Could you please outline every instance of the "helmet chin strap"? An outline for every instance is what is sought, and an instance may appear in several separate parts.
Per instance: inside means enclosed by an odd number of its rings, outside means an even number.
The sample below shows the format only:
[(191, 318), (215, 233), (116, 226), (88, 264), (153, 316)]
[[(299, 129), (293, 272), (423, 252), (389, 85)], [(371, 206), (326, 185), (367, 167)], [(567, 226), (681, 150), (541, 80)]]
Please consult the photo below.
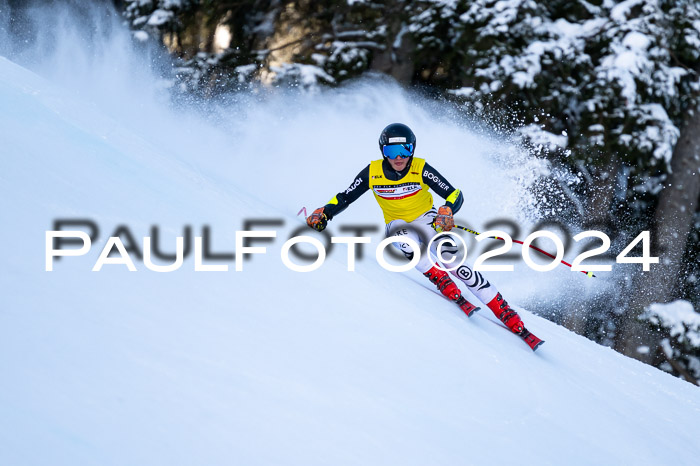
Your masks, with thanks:
[(407, 163), (403, 170), (398, 171), (393, 168), (390, 163), (388, 158), (384, 157), (383, 167), (385, 174), (390, 173), (397, 175), (395, 181), (401, 178), (406, 175), (411, 166), (413, 155), (406, 159)]

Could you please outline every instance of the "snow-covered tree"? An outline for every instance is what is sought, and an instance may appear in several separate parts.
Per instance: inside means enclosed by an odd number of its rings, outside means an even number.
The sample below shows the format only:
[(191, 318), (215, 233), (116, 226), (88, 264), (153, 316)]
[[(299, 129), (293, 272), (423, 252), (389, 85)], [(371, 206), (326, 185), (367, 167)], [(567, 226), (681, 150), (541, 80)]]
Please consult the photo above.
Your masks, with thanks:
[(696, 385), (700, 384), (700, 313), (694, 311), (693, 306), (689, 301), (678, 300), (667, 304), (661, 304), (655, 303), (649, 306), (640, 316), (640, 320), (644, 321), (653, 326), (654, 329), (662, 328), (664, 335), (659, 344), (658, 349), (665, 361), (659, 366), (663, 369), (681, 376), (690, 382)]
[[(633, 177), (666, 169), (679, 133), (676, 123), (668, 111), (677, 111), (672, 102), (678, 101), (680, 80), (688, 71), (675, 63), (672, 56), (674, 34), (670, 17), (655, 0), (637, 0), (618, 3), (605, 2), (599, 7), (587, 2), (549, 2), (476, 0), (460, 17), (464, 26), (455, 41), (456, 47), (464, 50), (465, 66), (460, 69), (463, 86), (453, 92), (481, 109), (502, 109), (520, 119), (527, 139), (542, 139), (533, 128), (533, 124), (556, 137), (567, 135), (561, 149), (570, 149), (572, 169), (590, 171), (592, 211), (608, 212), (612, 193), (610, 187), (622, 163), (629, 168)], [(606, 190), (608, 195), (596, 200)], [(535, 143), (535, 147), (549, 148)], [(561, 157), (563, 152), (552, 154)]]
[[(663, 2), (669, 23), (667, 29), (670, 33), (669, 56), (682, 72), (675, 87), (676, 94), (666, 93), (670, 98), (666, 105), (673, 120), (680, 130), (680, 136), (673, 150), (669, 164), (670, 172), (660, 191), (650, 227), (653, 235), (656, 252), (661, 258), (660, 263), (648, 273), (637, 277), (629, 312), (630, 319), (625, 322), (618, 348), (631, 355), (640, 341), (648, 341), (650, 337), (643, 327), (638, 326), (633, 318), (654, 302), (669, 302), (683, 295), (686, 286), (700, 271), (700, 265), (697, 260), (698, 232), (696, 219), (700, 210), (700, 51), (700, 5), (691, 1)], [(697, 303), (698, 295), (692, 292), (687, 296)]]
[(165, 34), (172, 34), (175, 38), (183, 29), (183, 17), (189, 13), (192, 13), (199, 4), (199, 0), (124, 0), (124, 16), (129, 20), (131, 28), (135, 31), (136, 38), (143, 41), (150, 37), (161, 40)]

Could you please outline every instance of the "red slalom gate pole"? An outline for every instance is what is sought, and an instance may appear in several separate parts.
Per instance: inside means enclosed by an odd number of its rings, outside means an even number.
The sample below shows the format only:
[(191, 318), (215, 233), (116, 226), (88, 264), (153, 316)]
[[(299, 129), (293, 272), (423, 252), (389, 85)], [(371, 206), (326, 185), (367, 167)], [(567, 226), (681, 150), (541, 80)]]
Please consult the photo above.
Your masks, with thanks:
[[(553, 259), (557, 257), (553, 255), (531, 244), (530, 243), (529, 247)], [(474, 230), (464, 227), (460, 225), (455, 225), (455, 229), (456, 228), (466, 231), (475, 235), (480, 235), (480, 233)], [(596, 277), (592, 272), (580, 271), (589, 277)], [(571, 264), (563, 260), (559, 261), (568, 267), (572, 267)], [(506, 241), (504, 239), (496, 236), (492, 236), (488, 238)], [(512, 239), (513, 242), (519, 244), (524, 245), (523, 241)]]

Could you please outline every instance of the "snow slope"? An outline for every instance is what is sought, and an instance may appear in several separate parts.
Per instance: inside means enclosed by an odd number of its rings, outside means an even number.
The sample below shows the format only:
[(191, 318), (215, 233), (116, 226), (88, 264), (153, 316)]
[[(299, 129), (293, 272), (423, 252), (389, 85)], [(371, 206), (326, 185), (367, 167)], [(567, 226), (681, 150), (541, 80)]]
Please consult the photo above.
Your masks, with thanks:
[[(387, 83), (340, 90), (302, 100), (289, 96), (231, 109), (230, 119), (214, 123), (163, 108), (150, 101), (134, 111), (126, 92), (106, 103), (85, 89), (57, 85), (0, 57), (0, 209), (2, 213), (0, 287), (0, 465), (246, 464), (517, 464), (695, 464), (700, 454), (700, 391), (689, 384), (596, 344), (523, 310), (528, 328), (548, 341), (536, 354), (502, 328), (487, 311), (467, 319), (457, 308), (429, 290), (427, 281), (415, 272), (395, 274), (384, 271), (371, 258), (358, 262), (357, 272), (347, 272), (344, 250), (336, 249), (319, 271), (306, 274), (289, 271), (278, 256), (284, 239), (299, 225), (298, 208), (319, 206), (345, 185), (376, 154), (375, 137), (383, 123), (401, 119), (419, 129), (419, 153), (441, 153), (439, 165), (460, 171), (462, 179), (453, 181), (481, 195), (470, 206), (470, 219), (485, 220), (494, 209), (513, 214), (523, 195), (517, 182), (500, 180), (488, 155), (498, 150), (491, 142), (418, 108), (406, 95)], [(228, 272), (195, 272), (192, 255), (176, 273), (155, 273), (136, 260), (137, 273), (115, 264), (90, 272), (109, 233), (125, 224), (139, 241), (154, 224), (161, 228), (161, 250), (174, 251), (174, 239), (190, 224), (198, 237), (204, 225), (211, 226), (214, 252), (233, 252), (235, 232), (248, 218), (282, 219), (277, 239), (236, 273), (230, 260)], [(100, 225), (100, 236), (87, 256), (57, 260), (53, 273), (44, 271), (44, 236), (56, 218), (88, 218)], [(563, 279), (562, 271), (541, 275), (519, 269), (515, 273), (489, 274), (514, 304), (546, 289), (544, 282)], [(379, 211), (368, 194), (342, 216), (347, 224), (381, 222)], [(568, 274), (567, 281), (587, 278)]]

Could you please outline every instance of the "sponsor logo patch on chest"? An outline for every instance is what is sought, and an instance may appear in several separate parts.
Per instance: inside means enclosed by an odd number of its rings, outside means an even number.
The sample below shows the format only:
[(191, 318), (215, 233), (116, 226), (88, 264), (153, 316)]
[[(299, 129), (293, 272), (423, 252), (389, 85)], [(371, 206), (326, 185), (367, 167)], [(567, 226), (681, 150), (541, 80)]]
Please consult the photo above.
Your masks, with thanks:
[(390, 200), (400, 200), (414, 195), (421, 191), (420, 183), (412, 182), (404, 183), (397, 185), (376, 185), (372, 188), (375, 194), (383, 199)]

